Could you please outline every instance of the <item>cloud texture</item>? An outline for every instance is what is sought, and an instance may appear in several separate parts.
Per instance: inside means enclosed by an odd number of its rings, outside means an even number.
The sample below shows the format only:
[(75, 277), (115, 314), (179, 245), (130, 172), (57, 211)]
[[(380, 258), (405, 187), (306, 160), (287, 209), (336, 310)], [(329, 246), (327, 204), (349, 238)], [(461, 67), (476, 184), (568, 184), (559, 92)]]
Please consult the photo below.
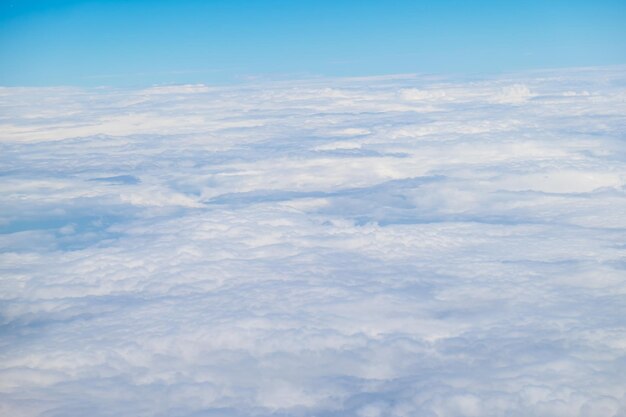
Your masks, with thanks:
[(541, 72), (489, 79), (455, 79), (411, 76), (271, 82), (229, 87), (177, 86), (133, 90), (1, 88), (0, 254), (1, 284), (0, 414), (14, 417), (199, 416), (592, 417), (626, 416), (626, 72), (621, 68)]

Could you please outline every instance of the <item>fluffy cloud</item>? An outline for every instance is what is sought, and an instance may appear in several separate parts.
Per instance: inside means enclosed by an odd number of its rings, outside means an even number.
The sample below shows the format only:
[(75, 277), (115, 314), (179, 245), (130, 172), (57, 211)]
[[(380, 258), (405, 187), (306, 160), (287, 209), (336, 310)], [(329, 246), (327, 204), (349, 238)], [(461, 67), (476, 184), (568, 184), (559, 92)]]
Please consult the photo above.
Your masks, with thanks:
[(186, 86), (138, 90), (2, 89), (0, 246), (1, 286), (0, 414), (14, 416), (390, 416), (457, 417), (461, 416), (616, 417), (626, 415), (626, 326), (626, 208), (625, 119), (626, 77), (622, 68), (540, 72), (505, 78), (451, 80), (401, 76), (264, 83), (228, 87)]

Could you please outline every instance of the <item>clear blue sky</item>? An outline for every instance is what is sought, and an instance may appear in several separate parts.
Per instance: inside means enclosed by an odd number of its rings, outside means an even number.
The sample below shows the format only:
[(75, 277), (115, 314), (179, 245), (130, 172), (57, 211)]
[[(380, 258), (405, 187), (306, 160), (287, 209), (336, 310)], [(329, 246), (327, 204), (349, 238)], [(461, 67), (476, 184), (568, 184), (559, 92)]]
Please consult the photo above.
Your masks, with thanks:
[(456, 1), (370, 1), (366, 0), (268, 1), (213, 0), (197, 1), (122, 0), (82, 1), (23, 1), (0, 0), (0, 85), (132, 85), (191, 82), (223, 83), (255, 75), (289, 77), (308, 75), (372, 75), (396, 73), (487, 73), (542, 68), (626, 64), (626, 0)]

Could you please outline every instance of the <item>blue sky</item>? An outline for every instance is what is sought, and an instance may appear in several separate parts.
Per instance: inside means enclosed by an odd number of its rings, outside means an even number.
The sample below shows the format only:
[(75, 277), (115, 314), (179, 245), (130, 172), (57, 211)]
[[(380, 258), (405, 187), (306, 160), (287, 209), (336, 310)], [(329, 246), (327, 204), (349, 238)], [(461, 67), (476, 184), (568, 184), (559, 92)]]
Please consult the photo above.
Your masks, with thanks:
[(156, 83), (201, 82), (228, 82), (253, 76), (296, 77), (307, 75), (370, 75), (396, 73), (487, 73), (542, 68), (622, 64), (626, 62), (626, 3), (622, 1), (384, 1), (149, 1), (3, 1), (0, 10), (0, 85), (138, 85)]

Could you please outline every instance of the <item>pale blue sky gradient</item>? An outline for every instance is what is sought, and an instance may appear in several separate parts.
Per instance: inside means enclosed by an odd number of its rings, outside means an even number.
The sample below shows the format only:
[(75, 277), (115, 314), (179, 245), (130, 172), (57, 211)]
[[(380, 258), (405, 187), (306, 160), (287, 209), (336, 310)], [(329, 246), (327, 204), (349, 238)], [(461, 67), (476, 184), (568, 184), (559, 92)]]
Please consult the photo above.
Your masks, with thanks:
[(544, 68), (625, 64), (626, 60), (626, 1), (449, 1), (149, 1), (126, 1), (4, 1), (0, 7), (0, 85), (77, 85), (81, 86), (110, 85), (119, 86), (190, 82), (225, 83), (253, 77), (353, 76), (401, 73), (492, 73)]

